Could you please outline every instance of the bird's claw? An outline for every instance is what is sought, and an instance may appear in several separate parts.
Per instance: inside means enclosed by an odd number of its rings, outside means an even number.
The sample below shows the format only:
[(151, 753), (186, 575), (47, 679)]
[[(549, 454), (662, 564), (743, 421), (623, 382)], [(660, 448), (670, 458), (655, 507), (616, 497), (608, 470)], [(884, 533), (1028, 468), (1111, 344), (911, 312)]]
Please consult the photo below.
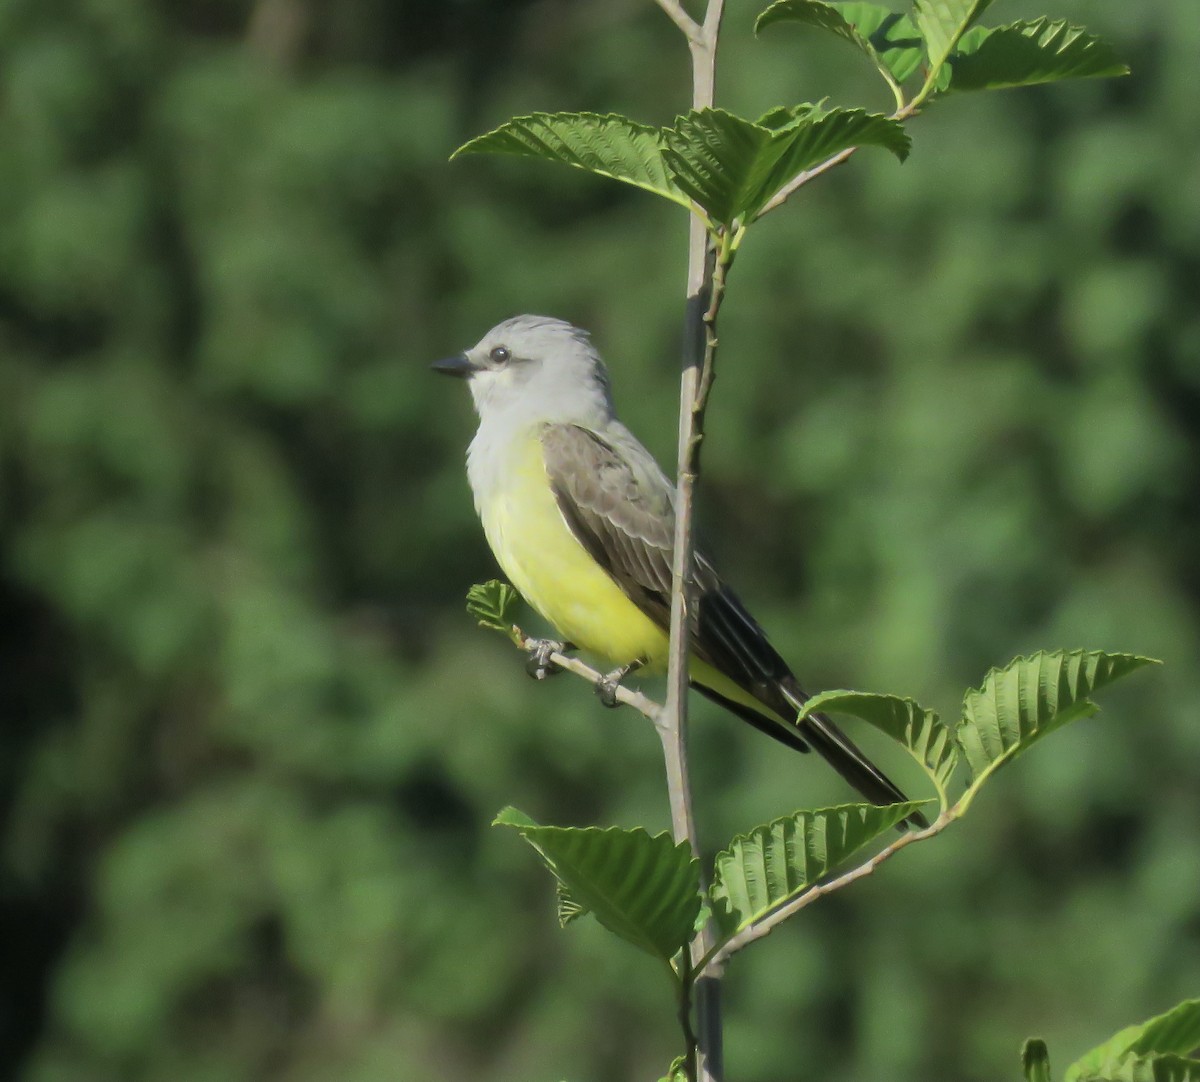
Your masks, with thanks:
[(625, 669), (619, 669), (604, 676), (595, 683), (595, 692), (601, 704), (608, 708), (616, 708), (619, 704), (617, 698), (617, 692), (621, 685), (621, 680), (625, 674)]
[(530, 656), (525, 665), (525, 670), (530, 677), (539, 681), (561, 672), (563, 668), (551, 660), (551, 655), (556, 653), (563, 654), (574, 648), (573, 643), (545, 639), (533, 639), (528, 641), (527, 646)]
[(596, 694), (602, 705), (608, 708), (614, 708), (619, 705), (617, 694), (625, 678), (644, 664), (643, 659), (637, 659), (604, 675), (596, 682), (595, 687)]

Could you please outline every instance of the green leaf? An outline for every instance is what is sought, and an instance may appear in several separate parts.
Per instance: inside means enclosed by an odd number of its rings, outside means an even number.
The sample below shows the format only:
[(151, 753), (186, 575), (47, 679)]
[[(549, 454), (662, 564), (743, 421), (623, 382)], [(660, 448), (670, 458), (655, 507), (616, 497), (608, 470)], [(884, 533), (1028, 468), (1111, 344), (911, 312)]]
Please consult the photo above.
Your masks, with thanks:
[(824, 111), (810, 105), (802, 105), (786, 111), (792, 115), (785, 118), (779, 110), (773, 110), (758, 121), (775, 130), (774, 143), (783, 145), (780, 155), (758, 180), (750, 201), (743, 211), (745, 218), (753, 217), (781, 188), (798, 174), (847, 149), (872, 145), (888, 150), (901, 161), (905, 161), (911, 147), (911, 141), (902, 124), (881, 114), (872, 114), (860, 109), (836, 109)]
[[(757, 16), (754, 28), (756, 35), (769, 25), (781, 22), (796, 22), (828, 31), (849, 42), (864, 51), (870, 51), (871, 47), (844, 10), (847, 5), (823, 2), (819, 0), (777, 0)], [(878, 5), (869, 5), (880, 12), (890, 14), (889, 10)]]
[(848, 3), (838, 5), (857, 29), (869, 42), (897, 83), (903, 83), (919, 70), (924, 59), (923, 43), (920, 33), (911, 18), (872, 4), (860, 3)]
[(1097, 708), (1086, 696), (1147, 664), (1158, 664), (1152, 659), (1131, 655), (1076, 651), (1034, 654), (1016, 659), (1005, 668), (990, 670), (981, 687), (968, 691), (964, 701), (963, 718), (956, 731), (974, 780), (959, 804), (964, 811), (988, 776), (1045, 735), (1078, 718), (1094, 714)]
[(1045, 17), (992, 29), (977, 28), (961, 41), (958, 52), (950, 58), (952, 73), (948, 89), (955, 91), (981, 90), (1033, 85), (1066, 79), (1118, 76), (1130, 73), (1128, 66), (1119, 59), (1109, 44), (1064, 20), (1052, 21)]
[(744, 212), (754, 190), (756, 173), (762, 174), (764, 158), (775, 164), (783, 148), (772, 144), (773, 136), (771, 130), (721, 109), (703, 109), (677, 118), (675, 125), (664, 133), (667, 148), (663, 155), (676, 185), (708, 213), (715, 222), (727, 225)]
[(1047, 1046), (1042, 1039), (1032, 1038), (1025, 1042), (1021, 1054), (1023, 1072), (1027, 1082), (1051, 1082), (1051, 1073)]
[(759, 15), (755, 25), (756, 33), (772, 24), (790, 21), (823, 29), (851, 43), (873, 61), (890, 84), (895, 85), (903, 82), (919, 68), (924, 56), (921, 39), (916, 27), (909, 18), (881, 5), (870, 3), (826, 3), (819, 0), (777, 0)]
[(832, 869), (884, 833), (892, 829), (920, 807), (921, 802), (909, 802), (882, 807), (866, 804), (854, 804), (811, 810), (803, 810), (761, 826), (733, 839), (729, 847), (716, 856), (710, 895), (717, 922), (727, 936), (759, 920), (770, 911), (800, 895)]
[(1069, 1067), (1064, 1074), (1064, 1082), (1079, 1082), (1083, 1079), (1102, 1075), (1113, 1070), (1118, 1062), (1131, 1056), (1137, 1057), (1157, 1053), (1175, 1053), (1185, 1055), (1200, 1047), (1200, 998), (1182, 1002), (1167, 1012), (1141, 1023), (1124, 1028), (1100, 1045), (1088, 1052)]
[(954, 736), (950, 729), (940, 721), (936, 713), (926, 709), (910, 698), (842, 690), (831, 690), (819, 694), (806, 701), (800, 716), (801, 720), (818, 711), (847, 714), (867, 722), (904, 746), (929, 776), (937, 790), (943, 810), (949, 805), (948, 786), (958, 762), (958, 750)]
[(1129, 1056), (1110, 1066), (1099, 1073), (1078, 1076), (1077, 1082), (1200, 1082), (1200, 1061), (1170, 1054), (1143, 1056)]
[(659, 1080), (659, 1082), (687, 1082), (686, 1062), (684, 1056), (678, 1056), (671, 1064), (668, 1070), (668, 1074)]
[[(651, 836), (643, 829), (566, 828), (540, 825), (515, 808), (506, 808), (495, 818), (494, 825), (513, 827), (538, 853), (564, 889), (575, 917), (589, 911), (609, 930), (657, 958), (668, 961), (689, 942), (701, 906), (699, 865), (686, 843), (674, 844), (667, 833)], [(563, 895), (560, 891), (560, 920)]]
[(702, 207), (713, 221), (728, 226), (753, 217), (785, 183), (801, 172), (846, 149), (862, 145), (881, 145), (904, 160), (911, 143), (900, 122), (858, 109), (826, 111), (808, 103), (788, 108), (772, 110), (755, 123), (720, 109), (696, 110), (678, 118), (674, 127), (663, 132), (667, 147), (663, 156), (677, 186)]
[(664, 163), (662, 138), (659, 129), (638, 123), (622, 115), (562, 112), (533, 114), (514, 118), (496, 128), (465, 143), (451, 155), (452, 159), (467, 153), (482, 153), (524, 156), (565, 164), (640, 187), (684, 206), (689, 206), (688, 200), (671, 181)]
[(509, 584), (498, 580), (489, 580), (488, 582), (471, 586), (468, 591), (466, 605), (468, 614), (475, 618), (480, 626), (511, 635), (514, 623), (514, 614), (521, 601), (520, 596), (516, 589)]
[(955, 48), (962, 34), (985, 12), (992, 0), (914, 0), (913, 13), (914, 21), (924, 43), (929, 69), (928, 81), (932, 81)]

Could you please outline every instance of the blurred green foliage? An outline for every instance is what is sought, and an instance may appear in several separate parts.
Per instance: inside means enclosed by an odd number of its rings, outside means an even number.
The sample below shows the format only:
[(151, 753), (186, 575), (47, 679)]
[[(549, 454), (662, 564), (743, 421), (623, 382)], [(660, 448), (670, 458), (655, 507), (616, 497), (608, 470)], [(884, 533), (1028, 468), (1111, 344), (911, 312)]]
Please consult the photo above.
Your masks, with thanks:
[[(464, 589), (494, 573), (461, 472), (471, 421), (463, 394), (426, 370), (513, 312), (540, 311), (590, 326), (612, 369), (623, 417), (665, 461), (672, 457), (685, 235), (684, 213), (572, 171), (446, 157), (457, 144), (519, 112), (614, 109), (660, 124), (685, 105), (686, 50), (650, 0), (384, 2), (380, 0), (0, 0), (0, 766), (5, 784), (0, 897), (5, 924), (0, 1038), (5, 1076), (31, 1082), (655, 1078), (675, 1049), (653, 964), (582, 923), (559, 935), (541, 869), (489, 821), (510, 801), (554, 822), (666, 825), (656, 738), (636, 717), (602, 711), (572, 679), (531, 684), (511, 647), (463, 615)], [(998, 781), (963, 826), (816, 908), (739, 961), (728, 982), (728, 1060), (746, 1081), (1016, 1078), (1019, 1040), (1039, 1032), (1068, 1060), (1130, 1020), (1164, 1010), (1200, 985), (1200, 724), (1200, 309), (1200, 100), (1193, 88), (1200, 29), (1190, 0), (1063, 2), (1056, 9), (1116, 42), (1134, 77), (946, 102), (916, 123), (909, 163), (865, 156), (815, 186), (744, 245), (726, 309), (702, 512), (718, 560), (813, 688), (851, 686), (909, 694), (946, 713), (988, 666), (1042, 645), (1136, 650), (1168, 663), (1110, 696), (1102, 717), (1069, 730)], [(698, 706), (694, 737), (703, 829), (713, 844), (756, 822), (847, 795), (831, 773)], [(732, 2), (718, 96), (741, 113), (813, 98), (885, 109), (872, 76), (842, 44), (782, 28), (755, 42), (749, 29), (758, 6)]]

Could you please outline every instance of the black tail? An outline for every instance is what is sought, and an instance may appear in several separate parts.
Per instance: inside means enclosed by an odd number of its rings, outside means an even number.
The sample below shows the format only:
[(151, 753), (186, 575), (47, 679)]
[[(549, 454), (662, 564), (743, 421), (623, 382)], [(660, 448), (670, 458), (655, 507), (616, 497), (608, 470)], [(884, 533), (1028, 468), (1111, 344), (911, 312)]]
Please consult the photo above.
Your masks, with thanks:
[[(800, 734), (843, 778), (871, 803), (883, 805), (905, 802), (909, 799), (899, 787), (871, 762), (828, 716), (815, 712), (798, 725)], [(780, 683), (780, 692), (798, 715), (807, 697), (793, 677)], [(930, 824), (920, 812), (914, 812), (905, 822), (921, 830)]]
[[(797, 724), (796, 719), (807, 697), (783, 658), (774, 649), (761, 628), (730, 589), (723, 584), (706, 558), (696, 553), (696, 579), (698, 590), (697, 617), (692, 636), (695, 653), (764, 705), (766, 716), (697, 684), (699, 690), (747, 722), (790, 747), (804, 752), (809, 744), (848, 782), (871, 803), (885, 805), (907, 801), (905, 794), (864, 755), (826, 715), (816, 714)], [(921, 829), (928, 825), (921, 813), (915, 811), (905, 822)]]
[[(692, 682), (692, 687), (757, 729), (795, 751), (806, 752), (813, 748), (855, 789), (870, 802), (882, 806), (908, 801), (908, 797), (860, 751), (830, 718), (822, 714), (814, 714), (798, 725), (787, 727), (744, 705), (728, 698), (702, 685)], [(787, 685), (781, 683), (778, 688), (783, 705), (791, 705), (793, 716), (798, 715), (807, 697), (793, 678), (788, 678)], [(924, 829), (930, 824), (920, 812), (915, 812), (904, 821), (913, 828)], [(781, 720), (787, 721), (786, 710)]]

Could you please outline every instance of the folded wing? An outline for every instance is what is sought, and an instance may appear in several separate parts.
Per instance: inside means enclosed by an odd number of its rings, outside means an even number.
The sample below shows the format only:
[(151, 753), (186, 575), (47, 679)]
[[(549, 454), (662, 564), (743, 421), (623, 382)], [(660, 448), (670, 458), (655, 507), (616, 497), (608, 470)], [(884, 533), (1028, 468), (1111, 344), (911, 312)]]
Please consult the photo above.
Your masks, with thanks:
[[(575, 424), (546, 425), (541, 438), (547, 472), (558, 506), (575, 537), (637, 607), (664, 630), (669, 627), (671, 572), (675, 520), (672, 486), (647, 450), (616, 422), (604, 436)], [(806, 751), (811, 742), (841, 775), (870, 800), (882, 805), (905, 800), (904, 794), (864, 756), (829, 718), (816, 714), (798, 726), (794, 720), (806, 696), (792, 672), (737, 596), (722, 582), (706, 556), (695, 553), (696, 602), (691, 627), (693, 653), (763, 705), (762, 713), (700, 684), (693, 685), (744, 720), (795, 750)]]

